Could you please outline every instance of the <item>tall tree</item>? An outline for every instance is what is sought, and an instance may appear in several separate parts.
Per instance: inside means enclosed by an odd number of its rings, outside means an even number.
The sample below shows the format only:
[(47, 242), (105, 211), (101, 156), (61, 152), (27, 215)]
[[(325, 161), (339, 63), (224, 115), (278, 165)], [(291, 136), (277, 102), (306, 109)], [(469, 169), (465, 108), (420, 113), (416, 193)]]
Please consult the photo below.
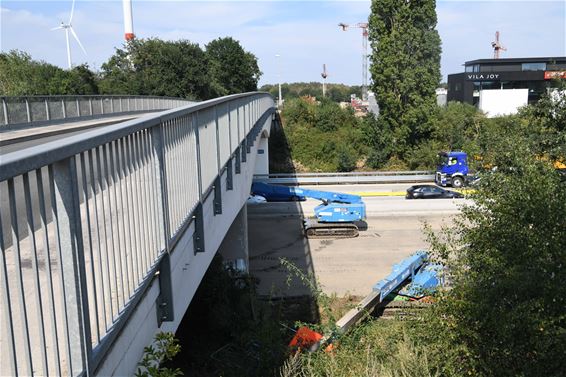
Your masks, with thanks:
[(198, 45), (185, 40), (171, 42), (158, 39), (139, 39), (131, 42), (123, 49), (118, 49), (108, 62), (102, 65), (103, 79), (101, 86), (103, 92), (110, 93), (169, 96), (196, 99), (207, 99), (213, 96), (209, 82), (209, 66), (207, 57)]
[(213, 90), (217, 91), (219, 95), (223, 95), (247, 92), (257, 90), (257, 84), (262, 73), (259, 69), (256, 56), (249, 52), (245, 51), (238, 41), (230, 37), (216, 39), (206, 45), (206, 53), (211, 65), (211, 74), (213, 81)]
[(67, 94), (71, 95), (88, 94), (94, 94), (98, 93), (98, 81), (96, 75), (85, 65), (77, 66), (70, 70), (64, 70), (58, 67), (42, 61), (33, 60), (31, 56), (24, 52), (15, 50), (5, 53), (0, 53), (0, 95), (11, 96), (44, 95), (58, 95)]
[(411, 147), (416, 145), (429, 135), (433, 116), (436, 110), (435, 90), (441, 79), (440, 66), (441, 40), (435, 28), (437, 21), (435, 6), (436, 0), (373, 0), (369, 20), (369, 36), (372, 48), (371, 61), (372, 88), (376, 95), (380, 110), (379, 123), (384, 127), (392, 130), (396, 153), (401, 155)]

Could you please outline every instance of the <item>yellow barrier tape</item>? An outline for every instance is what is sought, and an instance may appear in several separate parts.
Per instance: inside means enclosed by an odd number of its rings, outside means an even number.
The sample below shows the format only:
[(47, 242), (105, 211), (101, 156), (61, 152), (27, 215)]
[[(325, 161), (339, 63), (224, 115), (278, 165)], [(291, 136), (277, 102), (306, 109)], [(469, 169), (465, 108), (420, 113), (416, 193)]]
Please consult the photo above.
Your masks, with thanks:
[(351, 192), (351, 194), (358, 195), (363, 197), (367, 197), (388, 196), (405, 196), (407, 192), (403, 191), (398, 191), (394, 192)]
[[(406, 195), (406, 191), (377, 192), (373, 191), (361, 191), (357, 192), (348, 192), (349, 194), (358, 195), (364, 197), (385, 197), (400, 196), (404, 196)], [(458, 190), (454, 190), (462, 193), (465, 195), (467, 195), (475, 193), (477, 191), (474, 189), (456, 189)]]

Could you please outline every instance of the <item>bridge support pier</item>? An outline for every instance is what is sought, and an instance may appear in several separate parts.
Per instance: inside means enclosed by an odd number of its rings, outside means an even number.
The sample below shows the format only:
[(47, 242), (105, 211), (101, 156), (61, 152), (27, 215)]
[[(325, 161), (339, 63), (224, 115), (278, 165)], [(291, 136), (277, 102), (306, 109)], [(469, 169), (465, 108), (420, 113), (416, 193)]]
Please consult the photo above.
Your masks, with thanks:
[(249, 272), (249, 253), (248, 244), (247, 205), (244, 204), (229, 229), (220, 246), (218, 251), (223, 258), (225, 263), (238, 271), (246, 273)]
[(264, 175), (269, 174), (269, 161), (268, 136), (264, 133), (262, 133), (259, 138), (257, 154), (254, 171), (254, 174)]

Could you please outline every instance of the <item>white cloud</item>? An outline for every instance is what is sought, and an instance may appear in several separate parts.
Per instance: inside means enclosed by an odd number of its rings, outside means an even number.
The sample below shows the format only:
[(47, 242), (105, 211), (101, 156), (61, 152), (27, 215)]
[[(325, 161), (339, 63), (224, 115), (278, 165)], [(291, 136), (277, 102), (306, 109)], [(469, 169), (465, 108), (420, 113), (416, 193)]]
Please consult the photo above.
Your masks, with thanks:
[[(343, 33), (336, 25), (340, 22), (352, 23), (365, 22), (370, 12), (370, 1), (321, 1), (317, 2), (233, 1), (150, 1), (134, 0), (134, 31), (139, 38), (156, 37), (169, 40), (187, 39), (202, 46), (216, 38), (230, 36), (240, 41), (244, 48), (257, 56), (264, 75), (260, 83), (275, 83), (280, 70), (282, 81), (319, 81), (323, 62), (327, 64), (330, 82), (361, 83), (361, 31), (355, 28)], [(561, 1), (544, 2), (528, 1), (453, 1), (441, 0), (437, 2), (439, 32), (443, 41), (442, 70), (444, 75), (461, 71), (461, 64), (468, 60), (491, 57), (490, 43), (496, 30), (500, 30), (502, 42), (509, 48), (504, 57), (566, 55), (566, 5)], [(32, 2), (24, 1), (2, 1), (0, 50), (20, 49), (28, 52), (35, 58), (66, 67), (66, 52), (64, 32), (49, 30), (68, 18), (71, 1), (46, 1)], [(87, 62), (96, 68), (106, 61), (123, 42), (122, 1), (109, 1), (77, 1), (73, 25), (88, 52), (88, 58), (83, 55), (76, 44), (72, 45), (74, 63)], [(281, 54), (278, 69), (275, 54)]]

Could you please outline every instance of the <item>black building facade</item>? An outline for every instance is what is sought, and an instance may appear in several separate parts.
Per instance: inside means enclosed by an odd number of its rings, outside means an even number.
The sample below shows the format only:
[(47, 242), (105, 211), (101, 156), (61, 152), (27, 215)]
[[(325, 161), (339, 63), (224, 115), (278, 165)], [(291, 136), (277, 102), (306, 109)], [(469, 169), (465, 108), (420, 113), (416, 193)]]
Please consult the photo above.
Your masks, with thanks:
[(458, 101), (478, 106), (480, 91), (488, 89), (528, 89), (528, 103), (535, 103), (552, 85), (553, 79), (566, 79), (566, 57), (542, 57), (540, 58), (481, 59), (465, 62), (465, 72), (448, 75), (448, 92), (447, 97), (448, 101)]

